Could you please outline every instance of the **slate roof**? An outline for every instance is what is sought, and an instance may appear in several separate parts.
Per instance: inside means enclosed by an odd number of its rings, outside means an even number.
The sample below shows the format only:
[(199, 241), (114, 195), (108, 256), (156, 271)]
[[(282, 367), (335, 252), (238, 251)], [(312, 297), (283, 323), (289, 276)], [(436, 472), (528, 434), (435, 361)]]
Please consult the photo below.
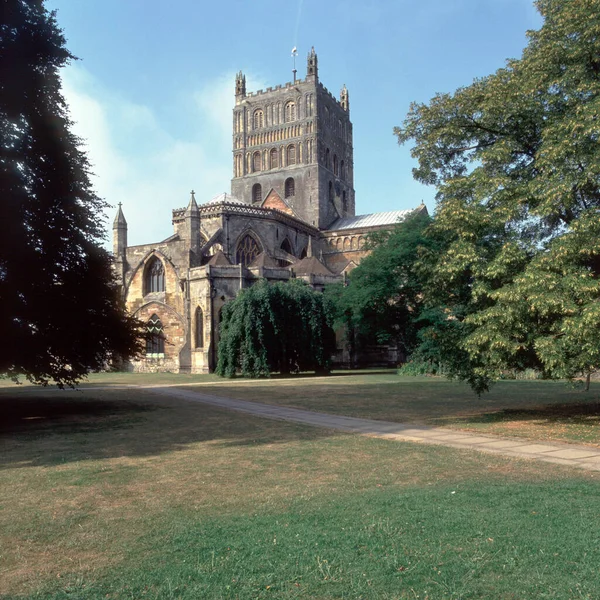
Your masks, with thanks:
[(236, 198), (225, 192), (219, 194), (204, 204), (206, 205), (218, 203), (225, 203), (223, 202), (238, 204), (246, 205), (246, 203), (242, 202)]
[(264, 252), (260, 252), (262, 253), (258, 254), (248, 267), (249, 268), (266, 267), (275, 268), (278, 266), (274, 259)]
[(208, 262), (207, 264), (213, 266), (231, 266), (231, 262), (227, 258), (223, 252), (219, 250), (219, 251), (214, 254)]
[[(394, 224), (405, 219), (410, 214), (416, 211), (414, 209), (403, 210), (375, 213), (363, 215), (358, 215), (351, 217), (342, 217), (333, 222), (328, 228), (328, 230), (342, 230), (390, 225)], [(427, 209), (422, 205), (417, 210)]]
[(319, 275), (334, 275), (323, 263), (313, 256), (311, 257), (307, 257), (289, 266), (288, 268), (298, 275), (318, 274)]

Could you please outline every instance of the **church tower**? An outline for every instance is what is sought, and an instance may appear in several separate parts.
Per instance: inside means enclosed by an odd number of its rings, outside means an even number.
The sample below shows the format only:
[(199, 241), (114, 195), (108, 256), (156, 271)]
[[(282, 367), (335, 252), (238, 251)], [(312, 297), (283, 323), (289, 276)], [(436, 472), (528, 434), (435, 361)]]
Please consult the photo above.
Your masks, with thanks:
[(245, 203), (261, 206), (266, 199), (278, 195), (298, 218), (321, 229), (327, 229), (338, 217), (355, 216), (355, 201), (353, 183), (353, 162), (352, 125), (350, 121), (348, 91), (344, 85), (339, 101), (319, 81), (317, 55), (313, 47), (307, 58), (307, 78), (247, 94), (245, 76), (240, 72), (236, 75), (235, 104), (233, 112), (233, 166), (232, 195)]

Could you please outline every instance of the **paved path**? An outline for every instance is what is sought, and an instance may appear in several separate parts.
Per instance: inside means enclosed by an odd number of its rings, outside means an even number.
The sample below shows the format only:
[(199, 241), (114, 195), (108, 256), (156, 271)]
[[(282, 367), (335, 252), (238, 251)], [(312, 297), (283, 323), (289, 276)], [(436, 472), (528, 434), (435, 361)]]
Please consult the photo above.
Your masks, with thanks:
[(289, 421), (391, 440), (426, 443), (479, 451), (511, 457), (526, 458), (592, 470), (600, 470), (600, 449), (570, 444), (549, 444), (514, 438), (504, 438), (448, 429), (350, 417), (321, 413), (299, 409), (215, 396), (191, 390), (168, 386), (139, 386), (144, 389), (161, 395), (193, 401), (242, 412), (271, 419)]

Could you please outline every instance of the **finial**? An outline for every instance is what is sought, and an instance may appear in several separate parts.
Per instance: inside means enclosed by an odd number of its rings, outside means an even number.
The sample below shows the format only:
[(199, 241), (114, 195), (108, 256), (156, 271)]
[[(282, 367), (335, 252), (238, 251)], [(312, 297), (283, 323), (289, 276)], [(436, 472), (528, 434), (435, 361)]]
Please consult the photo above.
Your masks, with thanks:
[(191, 199), (195, 200), (195, 191), (193, 190), (191, 190)]
[(298, 55), (297, 48), (298, 47), (294, 46), (291, 51), (291, 55), (293, 59), (293, 82), (296, 83), (296, 77), (297, 73), (296, 64), (296, 56)]

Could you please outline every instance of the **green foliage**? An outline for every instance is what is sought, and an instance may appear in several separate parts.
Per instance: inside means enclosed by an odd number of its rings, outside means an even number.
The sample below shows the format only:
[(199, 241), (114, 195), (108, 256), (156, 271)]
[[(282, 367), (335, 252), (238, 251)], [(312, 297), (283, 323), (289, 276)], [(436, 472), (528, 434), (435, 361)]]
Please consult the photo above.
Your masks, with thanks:
[(317, 292), (298, 279), (288, 282), (280, 282), (272, 284), (262, 281), (243, 291), (223, 308), (216, 374), (232, 378), (238, 371), (247, 377), (267, 377), (273, 372), (287, 373), (313, 370), (329, 372), (332, 354), (335, 350), (335, 338), (332, 328), (331, 312), (323, 294)]
[(104, 234), (101, 212), (105, 204), (93, 191), (89, 178), (90, 166), (84, 153), (79, 149), (80, 141), (70, 131), (71, 123), (61, 89), (59, 70), (74, 58), (65, 47), (65, 41), (54, 16), (45, 9), (43, 0), (6, 0), (3, 5), (0, 33), (0, 72), (2, 76), (0, 107), (0, 218), (3, 232), (0, 241), (0, 331), (4, 343), (0, 345), (0, 372), (14, 378), (20, 375), (35, 383), (54, 382), (71, 385), (91, 370), (100, 369), (117, 356), (129, 357), (139, 349), (135, 322), (125, 315), (112, 274), (110, 255), (101, 246)]
[(422, 332), (430, 351), (454, 346), (456, 355), (464, 357), (464, 369), (456, 373), (480, 391), (508, 369), (535, 369), (547, 377), (574, 377), (600, 368), (600, 223), (597, 216), (600, 206), (600, 14), (597, 0), (538, 0), (536, 4), (545, 21), (540, 30), (529, 32), (529, 43), (519, 60), (509, 60), (503, 69), (451, 94), (439, 94), (427, 105), (413, 104), (402, 128), (395, 129), (401, 143), (414, 140), (413, 156), (419, 160), (414, 177), (437, 188), (438, 207), (432, 234), (446, 239), (445, 250), (428, 262), (427, 301), (441, 316)]
[(420, 326), (417, 320), (423, 303), (421, 274), (417, 267), (421, 254), (427, 252), (436, 252), (437, 240), (426, 235), (426, 231), (432, 220), (427, 214), (418, 213), (397, 225), (392, 231), (380, 233), (370, 236), (368, 242), (373, 251), (351, 272), (347, 286), (331, 286), (325, 291), (335, 308), (336, 324), (345, 326), (359, 348), (364, 345), (389, 343), (396, 344), (404, 354), (409, 354), (415, 347)]

